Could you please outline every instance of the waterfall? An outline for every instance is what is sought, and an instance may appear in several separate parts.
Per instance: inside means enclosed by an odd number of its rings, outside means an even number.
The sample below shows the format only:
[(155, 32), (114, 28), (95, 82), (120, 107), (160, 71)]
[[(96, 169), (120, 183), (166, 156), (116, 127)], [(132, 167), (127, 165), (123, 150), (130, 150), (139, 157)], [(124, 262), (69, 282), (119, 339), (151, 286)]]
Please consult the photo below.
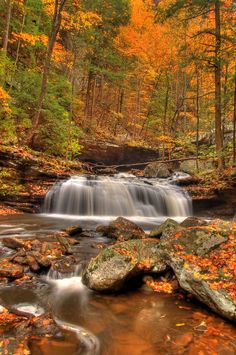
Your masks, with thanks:
[(56, 184), (46, 195), (42, 213), (71, 215), (80, 216), (100, 216), (149, 217), (172, 216), (179, 216), (183, 217), (191, 215), (192, 211), (192, 203), (190, 198), (186, 192), (179, 187), (172, 184), (167, 181), (141, 179), (122, 175), (118, 175), (113, 177), (89, 176), (90, 177), (80, 176), (71, 177), (69, 180)]

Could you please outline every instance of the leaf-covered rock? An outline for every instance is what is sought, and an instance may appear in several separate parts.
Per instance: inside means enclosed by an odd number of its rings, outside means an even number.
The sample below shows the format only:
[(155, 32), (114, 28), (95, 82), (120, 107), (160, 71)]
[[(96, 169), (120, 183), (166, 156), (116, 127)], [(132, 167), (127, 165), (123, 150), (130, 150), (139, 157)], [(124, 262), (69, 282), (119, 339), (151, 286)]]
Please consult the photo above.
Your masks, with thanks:
[(169, 266), (173, 269), (181, 287), (195, 296), (217, 313), (231, 320), (236, 320), (236, 276), (235, 272), (236, 258), (236, 224), (224, 222), (220, 222), (207, 226), (190, 227), (186, 230), (174, 232), (168, 238), (161, 241), (160, 246), (163, 258)]
[(165, 222), (158, 226), (154, 227), (150, 233), (150, 237), (153, 238), (158, 238), (166, 236), (172, 231), (178, 227), (179, 225), (175, 220), (168, 218)]
[(97, 257), (91, 259), (83, 275), (83, 283), (91, 289), (98, 291), (117, 291), (123, 288), (126, 282), (130, 279), (140, 274), (144, 274), (148, 272), (161, 272), (166, 269), (166, 265), (160, 257), (158, 241), (151, 239), (147, 239), (145, 240), (132, 240), (116, 244), (101, 251)]
[(112, 222), (107, 226), (98, 226), (96, 230), (98, 232), (104, 233), (103, 234), (108, 237), (116, 239), (120, 241), (123, 241), (133, 239), (141, 239), (145, 237), (145, 233), (142, 228), (141, 228), (134, 223), (127, 219), (122, 217), (118, 217), (117, 219)]

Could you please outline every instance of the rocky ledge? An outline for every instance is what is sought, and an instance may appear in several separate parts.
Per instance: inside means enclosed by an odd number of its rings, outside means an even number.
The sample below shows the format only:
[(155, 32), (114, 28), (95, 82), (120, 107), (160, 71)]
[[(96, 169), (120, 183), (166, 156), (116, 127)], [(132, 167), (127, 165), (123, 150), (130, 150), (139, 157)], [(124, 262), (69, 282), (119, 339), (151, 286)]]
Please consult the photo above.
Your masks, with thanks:
[[(96, 258), (91, 259), (83, 275), (83, 282), (90, 288), (97, 291), (118, 291), (124, 288), (131, 279), (138, 275), (153, 274), (156, 278), (170, 268), (174, 273), (180, 287), (208, 306), (215, 312), (228, 319), (236, 321), (236, 276), (235, 272), (236, 260), (236, 222), (224, 222), (220, 220), (213, 221), (208, 224), (203, 220), (195, 218), (189, 218), (180, 225), (170, 219), (161, 226), (154, 229), (149, 236), (144, 234), (141, 239), (132, 235), (130, 239), (123, 242), (119, 242), (101, 251)], [(109, 237), (109, 227), (105, 234)], [(148, 279), (149, 285), (154, 283)]]

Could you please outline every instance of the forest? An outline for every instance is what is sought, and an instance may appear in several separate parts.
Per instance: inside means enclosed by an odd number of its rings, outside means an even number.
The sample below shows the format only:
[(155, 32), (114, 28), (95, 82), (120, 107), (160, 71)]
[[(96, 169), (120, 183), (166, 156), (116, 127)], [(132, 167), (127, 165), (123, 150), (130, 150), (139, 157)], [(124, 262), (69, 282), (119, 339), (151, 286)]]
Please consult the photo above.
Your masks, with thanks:
[(173, 355), (236, 355), (236, 49), (236, 2), (232, 0), (0, 0), (0, 355)]
[(2, 38), (0, 77), (0, 98), (1, 102), (0, 121), (2, 144), (17, 145), (68, 158), (78, 156), (83, 140), (101, 138), (137, 146), (157, 148), (163, 158), (185, 156), (205, 156), (218, 159), (219, 168), (223, 169), (224, 163), (235, 161), (236, 84), (235, 43), (235, 4), (233, 0), (218, 1), (191, 0), (187, 1), (115, 0), (76, 1), (2, 0), (0, 4), (0, 26)]

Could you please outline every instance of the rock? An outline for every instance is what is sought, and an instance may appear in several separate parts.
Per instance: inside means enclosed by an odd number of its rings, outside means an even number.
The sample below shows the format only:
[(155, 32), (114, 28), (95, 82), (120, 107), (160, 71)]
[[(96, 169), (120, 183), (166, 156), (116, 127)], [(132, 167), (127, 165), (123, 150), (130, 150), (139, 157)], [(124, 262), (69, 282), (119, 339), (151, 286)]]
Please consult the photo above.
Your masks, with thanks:
[(22, 266), (15, 264), (7, 260), (1, 260), (0, 267), (0, 277), (5, 277), (15, 279), (22, 277), (24, 273), (24, 270)]
[(151, 239), (144, 240), (132, 240), (116, 244), (105, 249), (100, 252), (97, 257), (93, 258), (89, 263), (83, 274), (83, 278), (82, 279), (84, 284), (91, 289), (98, 291), (117, 291), (123, 288), (129, 279), (138, 275), (150, 272), (162, 272), (166, 270), (166, 266), (160, 257), (159, 250), (158, 241)]
[(128, 240), (133, 239), (140, 239), (145, 237), (145, 233), (142, 228), (141, 228), (134, 223), (125, 218), (121, 217), (119, 217), (107, 226), (98, 226), (96, 230), (98, 232), (102, 232), (105, 236), (116, 239), (120, 241)]
[(96, 232), (101, 233), (105, 235), (108, 235), (110, 227), (105, 225), (100, 225), (96, 227)]
[(5, 238), (1, 239), (2, 243), (5, 247), (7, 247), (11, 249), (15, 249), (24, 248), (25, 244), (23, 241), (17, 238), (12, 237), (10, 238)]
[(76, 268), (77, 262), (74, 256), (69, 256), (61, 258), (60, 258), (52, 262), (52, 265), (50, 271), (55, 271), (61, 274), (72, 274), (74, 273)]
[(171, 176), (171, 172), (167, 165), (165, 164), (161, 164), (157, 162), (155, 162), (148, 165), (147, 166), (144, 170), (144, 173), (145, 177), (150, 178), (167, 178)]
[(158, 238), (166, 236), (172, 231), (178, 227), (179, 225), (175, 220), (168, 218), (165, 222), (158, 226), (154, 227), (154, 228), (150, 233), (150, 238)]
[(65, 231), (68, 235), (72, 236), (75, 236), (81, 233), (83, 232), (81, 231), (83, 231), (81, 226), (79, 225), (73, 225), (69, 227), (64, 230), (64, 233)]
[(62, 236), (57, 236), (57, 238), (60, 244), (65, 248), (65, 252), (68, 254), (71, 254), (72, 253), (71, 246), (71, 245), (67, 238), (66, 238)]
[(198, 185), (199, 185), (201, 181), (201, 179), (199, 177), (191, 175), (192, 176), (186, 176), (188, 177), (181, 178), (177, 180), (177, 185), (185, 187), (183, 186)]
[(45, 268), (49, 268), (51, 266), (51, 262), (50, 259), (43, 255), (38, 252), (32, 252), (32, 254), (35, 259), (39, 265)]
[(191, 227), (202, 226), (206, 226), (208, 225), (207, 221), (206, 221), (203, 219), (196, 217), (189, 217), (185, 219), (180, 225), (180, 226), (185, 227)]
[(38, 317), (34, 317), (32, 321), (32, 335), (43, 337), (41, 336), (48, 336), (48, 335), (52, 336), (56, 336), (57, 334), (61, 334), (61, 331), (59, 327), (50, 314), (42, 314), (44, 315)]
[(105, 175), (113, 175), (117, 174), (117, 170), (114, 168), (101, 168), (103, 169), (98, 169), (97, 172), (98, 174)]
[[(196, 160), (187, 160), (182, 162), (181, 162), (179, 170), (192, 175), (193, 174), (197, 171)], [(212, 160), (199, 160), (198, 165), (199, 171), (205, 171), (215, 169), (214, 164)]]
[(181, 287), (195, 296), (196, 298), (204, 303), (217, 313), (231, 320), (236, 320), (236, 296), (235, 294), (236, 280), (234, 272), (235, 264), (236, 232), (235, 225), (226, 222), (222, 222), (217, 224), (212, 224), (208, 226), (193, 227), (174, 233), (167, 239), (162, 240), (160, 244), (160, 249), (162, 257), (173, 270)]
[(28, 254), (26, 257), (26, 259), (27, 263), (31, 270), (35, 272), (36, 270), (36, 272), (40, 270), (40, 266), (39, 265), (35, 259), (32, 255)]

